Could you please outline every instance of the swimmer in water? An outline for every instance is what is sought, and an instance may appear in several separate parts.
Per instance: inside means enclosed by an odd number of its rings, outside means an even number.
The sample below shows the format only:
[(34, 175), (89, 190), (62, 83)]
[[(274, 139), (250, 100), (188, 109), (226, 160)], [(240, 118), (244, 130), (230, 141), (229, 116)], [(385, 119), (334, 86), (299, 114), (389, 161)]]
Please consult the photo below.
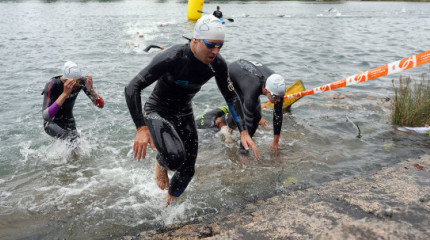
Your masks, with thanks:
[(144, 50), (146, 52), (147, 52), (152, 48), (158, 48), (162, 50), (164, 50), (164, 46), (152, 45), (147, 46)]
[(90, 75), (82, 76), (80, 70), (76, 64), (68, 60), (64, 65), (62, 75), (51, 78), (49, 82), (46, 84), (42, 93), (43, 97), (43, 103), (42, 114), (44, 122), (44, 129), (47, 134), (53, 137), (61, 139), (66, 139), (72, 142), (77, 139), (79, 135), (76, 129), (76, 125), (73, 113), (73, 108), (77, 97), (80, 91), (83, 90), (93, 103), (99, 108), (103, 108), (104, 104), (103, 98), (97, 94), (93, 87), (93, 79)]
[[(231, 137), (233, 130), (236, 129), (236, 126), (232, 120), (227, 120), (226, 117), (232, 117), (228, 114), (229, 112), (228, 106), (222, 106), (210, 111), (200, 115), (196, 116), (195, 121), (196, 125), (198, 129), (210, 129), (221, 132), (224, 137), (226, 142), (232, 143), (233, 141)], [(259, 125), (268, 128), (269, 124), (265, 119), (261, 118)]]
[(218, 18), (222, 18), (223, 16), (222, 11), (221, 13), (220, 8), (218, 5), (216, 8), (216, 11), (213, 12), (213, 15)]
[[(283, 99), (286, 89), (286, 84), (284, 78), (263, 64), (240, 59), (229, 64), (229, 75), (236, 91), (243, 105), (246, 126), (251, 137), (254, 135), (258, 126), (268, 127), (267, 121), (262, 118), (261, 109), (260, 96), (264, 95), (274, 104), (273, 119), (273, 128), (274, 138), (269, 148), (277, 152), (279, 147), (279, 140), (283, 119), (283, 113), (282, 109), (283, 103)], [(236, 127), (232, 123), (232, 114), (227, 112), (216, 109), (206, 114), (200, 115), (200, 119), (196, 119), (196, 125), (200, 128), (209, 128), (217, 126), (213, 121), (217, 121), (233, 129)], [(240, 152), (247, 157), (248, 151), (240, 145)]]
[[(146, 156), (146, 149), (148, 144), (153, 150), (157, 149), (155, 168), (155, 179), (159, 189), (168, 190), (166, 197), (167, 204), (169, 204), (181, 195), (187, 187), (195, 172), (195, 165), (198, 149), (198, 136), (192, 109), (192, 99), (207, 81), (214, 77), (220, 91), (225, 99), (236, 124), (241, 134), (241, 141), (246, 149), (252, 148), (257, 159), (259, 153), (246, 128), (243, 112), (239, 99), (229, 78), (227, 64), (219, 53), (224, 43), (225, 32), (221, 21), (212, 15), (205, 15), (197, 21), (191, 41), (186, 44), (175, 45), (157, 54), (148, 66), (147, 66), (136, 75), (125, 88), (125, 96), (128, 108), (137, 130), (133, 148), (133, 155), (138, 161)], [(156, 83), (142, 110), (141, 92), (155, 82)], [(175, 172), (169, 182), (168, 174), (169, 170)]]

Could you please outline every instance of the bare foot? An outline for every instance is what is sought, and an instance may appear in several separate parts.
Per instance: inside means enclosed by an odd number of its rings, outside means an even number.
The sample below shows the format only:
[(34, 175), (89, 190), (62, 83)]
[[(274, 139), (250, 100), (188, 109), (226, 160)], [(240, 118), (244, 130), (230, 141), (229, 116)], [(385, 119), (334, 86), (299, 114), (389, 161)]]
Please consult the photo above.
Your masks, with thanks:
[(167, 205), (169, 205), (179, 197), (177, 197), (173, 196), (168, 193), (166, 195)]
[(168, 190), (169, 188), (169, 180), (167, 172), (167, 170), (163, 169), (158, 163), (156, 160), (155, 165), (155, 179), (158, 186), (161, 190)]

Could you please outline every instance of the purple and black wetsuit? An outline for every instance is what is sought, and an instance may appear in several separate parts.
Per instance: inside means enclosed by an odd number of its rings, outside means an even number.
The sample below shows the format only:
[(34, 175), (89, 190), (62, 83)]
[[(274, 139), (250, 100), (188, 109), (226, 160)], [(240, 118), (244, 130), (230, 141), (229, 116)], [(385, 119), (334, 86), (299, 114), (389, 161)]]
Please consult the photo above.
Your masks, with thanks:
[(101, 108), (103, 107), (103, 102), (102, 98), (96, 99), (90, 93), (85, 86), (85, 79), (79, 83), (79, 87), (73, 90), (64, 102), (62, 106), (60, 106), (55, 102), (63, 92), (64, 86), (63, 82), (60, 80), (61, 76), (57, 76), (52, 78), (45, 86), (44, 90), (42, 93), (44, 96), (42, 114), (44, 121), (44, 129), (50, 136), (62, 139), (66, 139), (72, 141), (79, 137), (79, 135), (76, 129), (76, 125), (73, 113), (73, 108), (77, 97), (80, 91), (84, 90), (85, 94), (91, 99), (94, 104)]

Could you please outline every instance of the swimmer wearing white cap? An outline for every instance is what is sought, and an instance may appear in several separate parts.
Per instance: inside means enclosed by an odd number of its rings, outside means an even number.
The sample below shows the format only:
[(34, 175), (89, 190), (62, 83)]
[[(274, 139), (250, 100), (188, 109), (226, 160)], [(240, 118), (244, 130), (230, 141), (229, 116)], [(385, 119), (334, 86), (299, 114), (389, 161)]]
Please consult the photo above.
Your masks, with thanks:
[(99, 108), (103, 108), (104, 104), (103, 98), (97, 94), (93, 87), (93, 81), (92, 76), (88, 75), (82, 76), (81, 71), (75, 63), (71, 61), (67, 61), (63, 66), (62, 75), (53, 77), (45, 86), (44, 91), (41, 93), (44, 95), (43, 102), (43, 109), (42, 114), (44, 121), (44, 129), (46, 133), (53, 137), (74, 142), (79, 136), (76, 127), (75, 119), (73, 115), (73, 110), (75, 102), (80, 91), (83, 90), (92, 102)]
[[(133, 147), (133, 157), (139, 161), (146, 157), (146, 151), (148, 146), (157, 151), (155, 167), (155, 180), (160, 189), (167, 190), (166, 199), (168, 205), (183, 193), (192, 179), (195, 171), (195, 166), (198, 150), (198, 135), (194, 120), (192, 106), (192, 99), (199, 91), (203, 85), (213, 77), (233, 116), (234, 122), (237, 126), (241, 134), (241, 141), (247, 150), (251, 147), (257, 159), (259, 158), (257, 148), (249, 135), (245, 125), (244, 115), (240, 101), (229, 78), (227, 64), (219, 53), (224, 43), (225, 31), (221, 21), (212, 15), (205, 15), (196, 22), (191, 43), (175, 45), (158, 53), (147, 67), (142, 69), (129, 83), (125, 89), (125, 98), (132, 118), (135, 124), (137, 131)], [(142, 104), (141, 92), (155, 82), (156, 83), (145, 104)], [(168, 171), (175, 172), (169, 180)]]
[[(229, 74), (235, 88), (241, 100), (244, 110), (246, 126), (251, 137), (253, 136), (259, 126), (268, 127), (268, 122), (263, 119), (261, 110), (260, 97), (262, 95), (266, 96), (274, 105), (273, 120), (273, 140), (269, 147), (276, 152), (279, 148), (279, 142), (283, 119), (283, 99), (286, 89), (286, 83), (283, 77), (261, 63), (240, 59), (229, 64)], [(200, 128), (220, 128), (226, 126), (231, 129), (236, 129), (232, 119), (231, 114), (224, 110), (225, 112), (213, 111), (199, 115), (196, 119), (196, 125)], [(248, 151), (241, 146), (240, 151), (244, 156), (248, 155)]]
[(211, 63), (219, 53), (224, 43), (225, 35), (225, 31), (223, 25), (219, 19), (212, 15), (205, 15), (197, 21), (194, 29), (193, 38), (190, 43), (191, 49), (195, 57), (205, 64)]

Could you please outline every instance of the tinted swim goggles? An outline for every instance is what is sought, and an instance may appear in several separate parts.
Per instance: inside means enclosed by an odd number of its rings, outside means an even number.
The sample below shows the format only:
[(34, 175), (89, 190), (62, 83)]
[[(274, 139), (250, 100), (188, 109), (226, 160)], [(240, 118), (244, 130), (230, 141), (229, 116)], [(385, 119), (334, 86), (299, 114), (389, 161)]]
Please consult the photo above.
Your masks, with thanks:
[(223, 45), (223, 43), (222, 43), (218, 45), (214, 43), (206, 41), (207, 40), (201, 39), (204, 43), (208, 49), (212, 49), (216, 47), (217, 48), (221, 49)]

